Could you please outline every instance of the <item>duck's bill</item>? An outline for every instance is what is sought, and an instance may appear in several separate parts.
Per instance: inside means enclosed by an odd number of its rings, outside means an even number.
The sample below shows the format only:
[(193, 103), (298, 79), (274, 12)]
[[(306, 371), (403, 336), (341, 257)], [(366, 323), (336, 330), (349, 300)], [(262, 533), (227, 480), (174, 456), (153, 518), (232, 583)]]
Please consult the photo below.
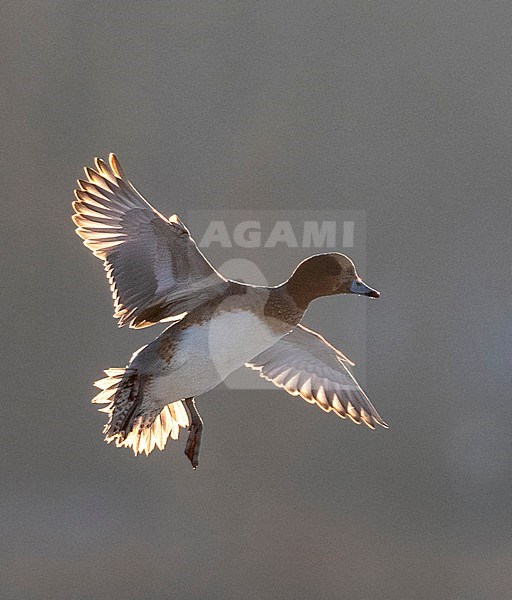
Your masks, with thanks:
[(350, 292), (354, 294), (363, 295), (374, 298), (380, 298), (380, 292), (371, 288), (365, 284), (362, 280), (358, 280), (354, 279), (352, 283), (350, 288)]

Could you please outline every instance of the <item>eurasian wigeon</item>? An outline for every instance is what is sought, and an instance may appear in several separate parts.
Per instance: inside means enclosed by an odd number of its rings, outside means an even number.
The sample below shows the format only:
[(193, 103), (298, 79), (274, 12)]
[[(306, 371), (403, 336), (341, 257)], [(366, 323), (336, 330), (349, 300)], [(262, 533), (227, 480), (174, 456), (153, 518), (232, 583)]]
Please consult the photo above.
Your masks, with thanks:
[(185, 226), (176, 215), (166, 218), (149, 204), (127, 179), (115, 155), (110, 153), (108, 164), (96, 158), (96, 170), (85, 168), (87, 180), (78, 180), (73, 220), (84, 243), (104, 264), (111, 287), (119, 325), (140, 328), (171, 320), (171, 325), (153, 341), (136, 352), (126, 367), (105, 370), (107, 377), (95, 383), (102, 391), (93, 399), (94, 403), (107, 404), (101, 410), (110, 416), (104, 430), (106, 441), (132, 448), (135, 454), (164, 448), (168, 437), (177, 439), (181, 427), (190, 429), (185, 451), (193, 466), (197, 467), (203, 425), (195, 404), (195, 398), (217, 386), (232, 372), (244, 365), (258, 371), (261, 376), (287, 391), (338, 415), (374, 428), (375, 424), (386, 425), (348, 369), (353, 363), (317, 333), (300, 324), (310, 302), (319, 297), (335, 294), (355, 294), (378, 298), (380, 294), (361, 280), (351, 259), (335, 252), (312, 256), (301, 262), (287, 281), (275, 287), (249, 285), (226, 279), (208, 261), (198, 248)]

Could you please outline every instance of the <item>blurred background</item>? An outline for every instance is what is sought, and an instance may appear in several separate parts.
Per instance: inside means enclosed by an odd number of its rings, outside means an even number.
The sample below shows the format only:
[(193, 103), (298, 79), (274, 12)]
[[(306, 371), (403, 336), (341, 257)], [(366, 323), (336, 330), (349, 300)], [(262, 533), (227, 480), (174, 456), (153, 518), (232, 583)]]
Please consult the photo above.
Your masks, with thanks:
[[(3, 2), (1, 24), (2, 216), (2, 456), (0, 597), (12, 599), (138, 598), (419, 600), (437, 598), (453, 600), (509, 599), (512, 586), (511, 224), (512, 108), (512, 6), (507, 1), (249, 2), (43, 2), (34, 0)], [(140, 191), (166, 214), (198, 210), (354, 210), (366, 213), (365, 280), (384, 293), (379, 302), (358, 302), (367, 332), (366, 389), (391, 429), (371, 433), (278, 391), (214, 390), (198, 402), (206, 427), (200, 468), (194, 473), (177, 442), (145, 459), (104, 444), (101, 433), (104, 419), (89, 403), (102, 368), (125, 364), (132, 351), (153, 338), (159, 330), (118, 330), (101, 264), (80, 244), (70, 220), (72, 192), (83, 165), (113, 150)], [(334, 322), (351, 299), (333, 297), (312, 306), (311, 316), (327, 313)], [(335, 336), (330, 338), (351, 356), (351, 340)]]

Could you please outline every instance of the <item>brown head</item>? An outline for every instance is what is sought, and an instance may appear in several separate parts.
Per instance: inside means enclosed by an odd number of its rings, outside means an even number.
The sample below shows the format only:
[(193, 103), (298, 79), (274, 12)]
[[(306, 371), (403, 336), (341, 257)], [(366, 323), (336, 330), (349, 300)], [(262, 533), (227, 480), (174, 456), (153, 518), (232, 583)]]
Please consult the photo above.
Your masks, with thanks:
[(325, 253), (308, 258), (300, 263), (284, 286), (289, 295), (293, 298), (299, 308), (305, 310), (311, 301), (318, 297), (336, 294), (352, 294), (363, 295), (375, 298), (380, 297), (380, 293), (366, 285), (358, 275), (354, 264), (351, 259), (340, 253)]

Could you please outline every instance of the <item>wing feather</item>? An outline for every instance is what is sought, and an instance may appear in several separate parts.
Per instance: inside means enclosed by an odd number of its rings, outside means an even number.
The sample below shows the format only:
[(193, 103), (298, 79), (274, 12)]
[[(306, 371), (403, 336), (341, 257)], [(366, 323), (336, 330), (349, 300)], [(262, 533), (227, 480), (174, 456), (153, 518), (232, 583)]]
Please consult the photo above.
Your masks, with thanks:
[(297, 327), (271, 347), (245, 365), (258, 371), (262, 377), (283, 388), (291, 395), (300, 396), (309, 403), (315, 403), (326, 412), (332, 411), (342, 418), (348, 418), (357, 424), (362, 422), (372, 429), (378, 424), (384, 427), (388, 427), (355, 379), (347, 365), (354, 365), (349, 359), (317, 333), (299, 324)]
[(175, 214), (168, 220), (152, 207), (127, 179), (115, 155), (110, 153), (108, 164), (98, 157), (95, 162), (96, 169), (85, 167), (86, 179), (79, 180), (75, 195), (73, 220), (77, 227), (77, 233), (94, 255), (102, 260), (111, 286), (115, 310), (114, 316), (119, 319), (120, 327), (129, 322), (131, 327), (144, 327), (165, 319), (180, 318), (183, 313), (224, 291), (227, 282), (212, 266), (200, 251), (186, 228)]

